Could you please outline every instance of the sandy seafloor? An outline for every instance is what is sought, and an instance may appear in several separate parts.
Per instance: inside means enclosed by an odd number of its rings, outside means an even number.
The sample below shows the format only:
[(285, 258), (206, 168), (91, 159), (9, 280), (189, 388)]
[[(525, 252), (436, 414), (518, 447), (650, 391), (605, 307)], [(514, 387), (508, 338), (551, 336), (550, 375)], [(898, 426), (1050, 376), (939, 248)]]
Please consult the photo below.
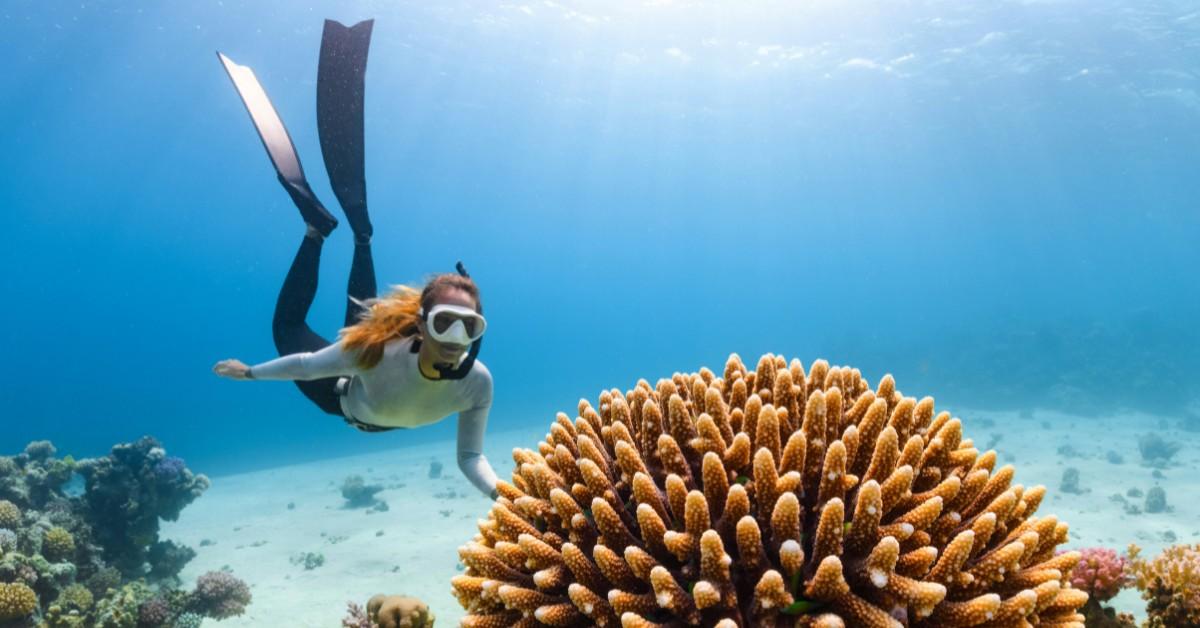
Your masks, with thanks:
[[(202, 572), (227, 566), (251, 585), (254, 600), (244, 615), (219, 622), (206, 620), (205, 626), (339, 627), (348, 599), (362, 603), (374, 593), (405, 594), (423, 598), (437, 614), (437, 626), (456, 626), (463, 612), (450, 592), (449, 579), (458, 572), (457, 548), (473, 536), (477, 519), (486, 515), (490, 502), (476, 492), (456, 470), (452, 440), (378, 453), (334, 459), (216, 478), (208, 492), (184, 511), (178, 522), (165, 523), (161, 536), (188, 544), (199, 552), (181, 575), (189, 587)], [(1016, 465), (1016, 481), (1027, 486), (1044, 483), (1050, 490), (1038, 513), (1057, 515), (1071, 524), (1071, 547), (1106, 546), (1121, 550), (1136, 541), (1150, 557), (1172, 543), (1200, 543), (1200, 433), (1179, 430), (1177, 419), (1129, 415), (1092, 418), (1047, 411), (1019, 414), (949, 408), (963, 419), (965, 433), (983, 450), (990, 446), (998, 451), (1001, 462)], [(548, 420), (524, 430), (489, 433), (485, 452), (504, 479), (512, 473), (511, 450), (515, 447), (535, 447), (550, 425)], [(352, 473), (388, 487), (377, 495), (389, 504), (386, 512), (344, 508), (339, 486)], [(1154, 477), (1155, 469), (1141, 464), (1137, 436), (1153, 430), (1183, 446), (1170, 465)], [(1156, 514), (1131, 514), (1113, 497), (1138, 488), (1143, 494), (1157, 484), (1165, 489), (1170, 510)], [(1115, 598), (1114, 606), (1142, 618), (1143, 603), (1133, 589)], [(1081, 494), (1069, 494), (1058, 490), (1066, 468), (1079, 469)], [(324, 555), (324, 564), (309, 570), (293, 560), (307, 551)], [(430, 462), (436, 459), (444, 465), (441, 478), (429, 479)], [(1110, 450), (1125, 459), (1118, 465), (1108, 459)], [(1123, 497), (1144, 510), (1144, 498)]]

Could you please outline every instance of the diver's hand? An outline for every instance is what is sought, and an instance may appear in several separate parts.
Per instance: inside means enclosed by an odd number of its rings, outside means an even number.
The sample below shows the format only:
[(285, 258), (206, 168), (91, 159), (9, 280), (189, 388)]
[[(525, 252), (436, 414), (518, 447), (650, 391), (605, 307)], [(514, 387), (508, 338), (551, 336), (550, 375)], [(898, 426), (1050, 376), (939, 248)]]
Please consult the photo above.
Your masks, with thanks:
[(238, 380), (247, 380), (252, 379), (249, 366), (237, 359), (228, 359), (218, 362), (213, 368), (214, 373), (220, 376)]

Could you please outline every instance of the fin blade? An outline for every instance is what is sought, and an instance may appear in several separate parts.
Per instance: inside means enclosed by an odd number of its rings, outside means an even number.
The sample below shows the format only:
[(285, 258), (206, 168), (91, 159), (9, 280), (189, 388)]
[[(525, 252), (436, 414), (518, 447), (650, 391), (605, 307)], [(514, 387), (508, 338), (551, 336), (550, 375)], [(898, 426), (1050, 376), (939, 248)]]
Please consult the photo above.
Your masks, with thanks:
[(306, 182), (299, 158), (289, 134), (281, 119), (251, 68), (235, 63), (227, 56), (219, 52), (218, 56), (249, 114), (261, 140), (274, 166), (281, 178), (298, 185)]
[(365, 77), (373, 20), (365, 20), (349, 28), (335, 21), (326, 19), (322, 39), (317, 85), (317, 108), (320, 145), (331, 185), (356, 234), (370, 235), (371, 228), (366, 208), (364, 153), (364, 111)]

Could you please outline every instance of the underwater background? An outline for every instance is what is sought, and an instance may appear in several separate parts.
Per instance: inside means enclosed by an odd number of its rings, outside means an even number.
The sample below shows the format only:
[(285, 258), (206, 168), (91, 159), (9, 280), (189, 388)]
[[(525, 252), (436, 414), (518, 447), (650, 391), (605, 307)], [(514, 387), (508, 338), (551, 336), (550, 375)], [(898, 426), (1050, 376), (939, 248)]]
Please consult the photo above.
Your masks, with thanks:
[[(49, 3), (14, 0), (0, 8), (0, 40), (7, 62), (0, 79), (0, 203), (6, 216), (0, 260), (5, 269), (2, 451), (45, 437), (78, 456), (102, 453), (113, 443), (152, 433), (193, 466), (214, 475), (345, 453), (387, 449), (450, 436), (453, 420), (419, 431), (365, 436), (314, 410), (288, 383), (230, 383), (208, 372), (215, 361), (234, 356), (251, 363), (274, 357), (269, 328), (274, 299), (303, 230), (213, 52), (252, 66), (286, 122), (319, 197), (334, 208), (315, 135), (315, 75), (322, 19), (377, 19), (367, 78), (367, 174), (379, 284), (415, 282), (462, 259), (482, 286), (490, 326), (482, 357), (497, 381), (492, 427), (532, 429), (600, 389), (723, 363), (730, 351), (751, 360), (764, 351), (857, 366), (873, 381), (891, 371), (908, 391), (977, 407), (1053, 407), (1090, 416), (1129, 407), (1196, 422), (1200, 375), (1197, 142), (1200, 138), (1200, 14), (1193, 3), (1096, 1), (954, 2), (327, 2)], [(351, 238), (344, 225), (328, 240), (312, 325), (331, 338), (341, 320)]]
[[(1019, 481), (1050, 486), (1048, 510), (1072, 521), (1071, 546), (1144, 544), (1152, 552), (1199, 537), (1200, 399), (1200, 179), (1200, 7), (1193, 2), (1088, 0), (890, 1), (338, 2), (43, 2), (7, 0), (0, 7), (0, 178), (3, 358), (0, 379), (0, 492), (28, 482), (60, 462), (39, 439), (80, 460), (84, 475), (117, 466), (115, 443), (131, 443), (143, 473), (174, 484), (171, 502), (132, 543), (131, 579), (158, 533), (200, 552), (163, 560), (199, 590), (229, 567), (253, 587), (255, 603), (226, 625), (335, 625), (345, 601), (385, 589), (423, 596), (449, 626), (463, 613), (448, 591), (456, 551), (487, 511), (451, 465), (454, 418), (424, 428), (365, 435), (314, 408), (289, 382), (230, 382), (210, 372), (225, 357), (256, 363), (275, 357), (270, 328), (276, 295), (304, 231), (214, 51), (252, 67), (289, 129), (317, 196), (340, 218), (320, 157), (314, 107), (322, 19), (375, 20), (366, 84), (366, 170), (379, 284), (415, 283), (462, 260), (481, 287), (489, 327), (480, 357), (496, 379), (486, 451), (502, 477), (510, 477), (512, 447), (535, 447), (559, 410), (574, 414), (580, 399), (706, 366), (719, 374), (731, 352), (753, 367), (764, 352), (858, 368), (872, 385), (892, 373), (900, 391), (962, 415), (965, 434), (1017, 465)], [(330, 339), (341, 325), (352, 245), (345, 220), (324, 247), (320, 290), (308, 322)], [(335, 488), (349, 474), (364, 474), (393, 504), (351, 511)], [(1188, 592), (1200, 617), (1200, 548), (1192, 548)], [(91, 530), (104, 531), (104, 508), (120, 509), (123, 487), (92, 508)], [(1127, 588), (1115, 607), (1140, 614), (1138, 593)], [(41, 525), (25, 504), (24, 535)]]

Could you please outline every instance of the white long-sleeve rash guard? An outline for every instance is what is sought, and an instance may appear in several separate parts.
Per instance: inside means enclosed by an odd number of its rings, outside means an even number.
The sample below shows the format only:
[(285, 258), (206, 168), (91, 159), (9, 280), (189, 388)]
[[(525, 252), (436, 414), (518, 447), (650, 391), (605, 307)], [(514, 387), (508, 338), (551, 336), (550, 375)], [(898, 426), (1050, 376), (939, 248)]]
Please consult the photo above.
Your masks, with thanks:
[(496, 487), (497, 477), (482, 452), (483, 439), (493, 394), (493, 378), (482, 362), (477, 360), (464, 378), (455, 380), (431, 380), (420, 372), (412, 338), (389, 341), (379, 364), (369, 370), (357, 367), (354, 353), (345, 351), (340, 341), (315, 352), (293, 354), (252, 366), (251, 374), (254, 379), (275, 380), (310, 380), (338, 376), (351, 377), (348, 390), (341, 398), (342, 412), (358, 421), (380, 426), (410, 428), (437, 422), (455, 412), (459, 413), (457, 436), (457, 460), (460, 470), (474, 486), (486, 495), (491, 496)]

